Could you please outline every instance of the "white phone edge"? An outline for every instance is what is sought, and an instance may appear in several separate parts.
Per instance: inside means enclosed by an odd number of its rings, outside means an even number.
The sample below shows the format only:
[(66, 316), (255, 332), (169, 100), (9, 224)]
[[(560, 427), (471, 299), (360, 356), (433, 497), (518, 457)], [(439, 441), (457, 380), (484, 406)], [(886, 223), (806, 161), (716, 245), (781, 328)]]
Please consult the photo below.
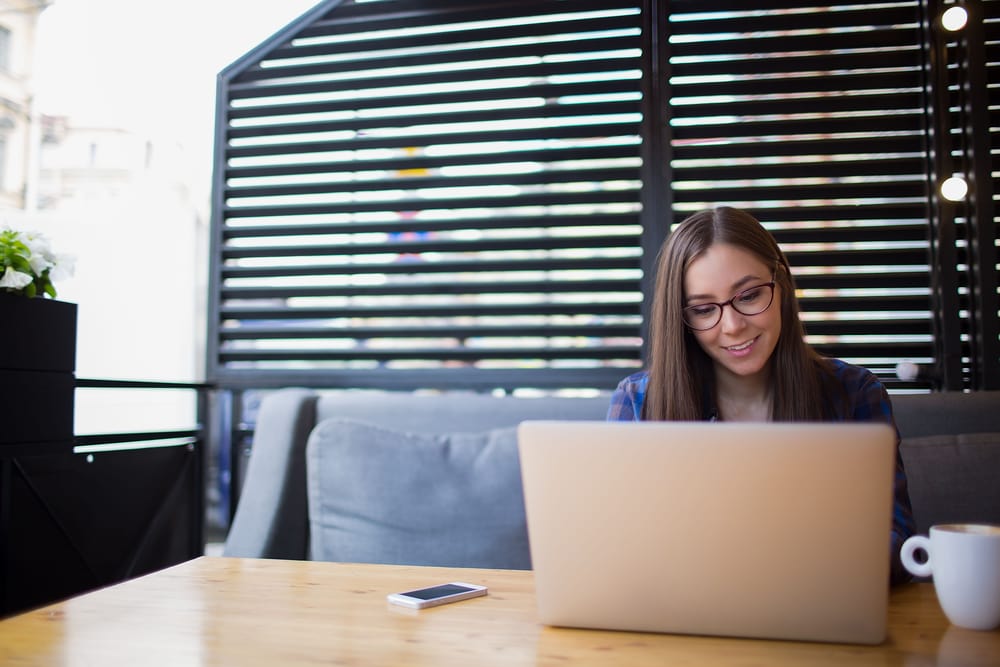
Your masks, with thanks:
[[(481, 585), (455, 581), (423, 587), (428, 588), (445, 585), (452, 585), (466, 587), (472, 589), (464, 592), (427, 600), (410, 597), (401, 592), (389, 594), (386, 599), (390, 603), (415, 609), (422, 609), (487, 595), (488, 587)], [(423, 589), (410, 589), (414, 591)]]

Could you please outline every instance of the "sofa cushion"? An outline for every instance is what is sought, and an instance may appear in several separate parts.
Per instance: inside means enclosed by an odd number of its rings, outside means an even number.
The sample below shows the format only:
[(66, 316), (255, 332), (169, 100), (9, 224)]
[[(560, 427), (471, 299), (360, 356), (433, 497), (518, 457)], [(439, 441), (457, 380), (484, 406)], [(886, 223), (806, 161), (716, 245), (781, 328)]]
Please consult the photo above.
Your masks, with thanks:
[(306, 445), (311, 558), (315, 560), (487, 568), (530, 569), (530, 561), (515, 428), (505, 428), (476, 433), (424, 434), (405, 432), (345, 418), (332, 418), (317, 424)]
[(974, 433), (903, 438), (900, 449), (908, 480), (908, 488), (918, 532), (926, 534), (929, 527), (936, 524), (958, 522), (1000, 523), (1000, 446), (1000, 433)]

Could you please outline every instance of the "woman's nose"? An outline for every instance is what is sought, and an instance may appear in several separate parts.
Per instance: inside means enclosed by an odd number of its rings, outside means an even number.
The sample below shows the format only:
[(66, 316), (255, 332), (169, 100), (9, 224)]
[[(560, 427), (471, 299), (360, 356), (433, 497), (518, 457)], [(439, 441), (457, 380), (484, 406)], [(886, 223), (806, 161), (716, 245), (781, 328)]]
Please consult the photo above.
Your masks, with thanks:
[(720, 325), (723, 332), (731, 332), (738, 331), (745, 326), (745, 316), (738, 312), (731, 304), (727, 304), (723, 309), (721, 321)]

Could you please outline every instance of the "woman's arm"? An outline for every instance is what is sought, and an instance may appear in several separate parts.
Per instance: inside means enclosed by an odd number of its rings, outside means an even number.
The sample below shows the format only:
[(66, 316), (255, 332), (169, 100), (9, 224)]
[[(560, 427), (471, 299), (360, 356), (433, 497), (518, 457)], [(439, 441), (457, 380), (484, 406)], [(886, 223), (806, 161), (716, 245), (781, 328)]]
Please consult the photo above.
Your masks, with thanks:
[(883, 384), (872, 374), (868, 372), (864, 382), (856, 393), (851, 396), (853, 421), (884, 421), (892, 427), (896, 435), (895, 450), (895, 473), (893, 503), (893, 517), (891, 535), (891, 583), (895, 584), (907, 581), (911, 578), (909, 572), (902, 566), (899, 554), (904, 540), (915, 532), (915, 524), (908, 492), (906, 475), (899, 449), (900, 437), (893, 415), (891, 401)]

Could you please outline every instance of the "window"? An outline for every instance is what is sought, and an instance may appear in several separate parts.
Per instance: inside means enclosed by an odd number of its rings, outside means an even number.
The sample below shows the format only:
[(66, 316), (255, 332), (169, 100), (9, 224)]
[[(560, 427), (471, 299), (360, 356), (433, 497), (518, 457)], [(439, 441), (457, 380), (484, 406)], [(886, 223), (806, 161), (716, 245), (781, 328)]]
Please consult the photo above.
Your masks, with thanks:
[(4, 26), (0, 26), (0, 71), (9, 72), (11, 68), (11, 31)]

